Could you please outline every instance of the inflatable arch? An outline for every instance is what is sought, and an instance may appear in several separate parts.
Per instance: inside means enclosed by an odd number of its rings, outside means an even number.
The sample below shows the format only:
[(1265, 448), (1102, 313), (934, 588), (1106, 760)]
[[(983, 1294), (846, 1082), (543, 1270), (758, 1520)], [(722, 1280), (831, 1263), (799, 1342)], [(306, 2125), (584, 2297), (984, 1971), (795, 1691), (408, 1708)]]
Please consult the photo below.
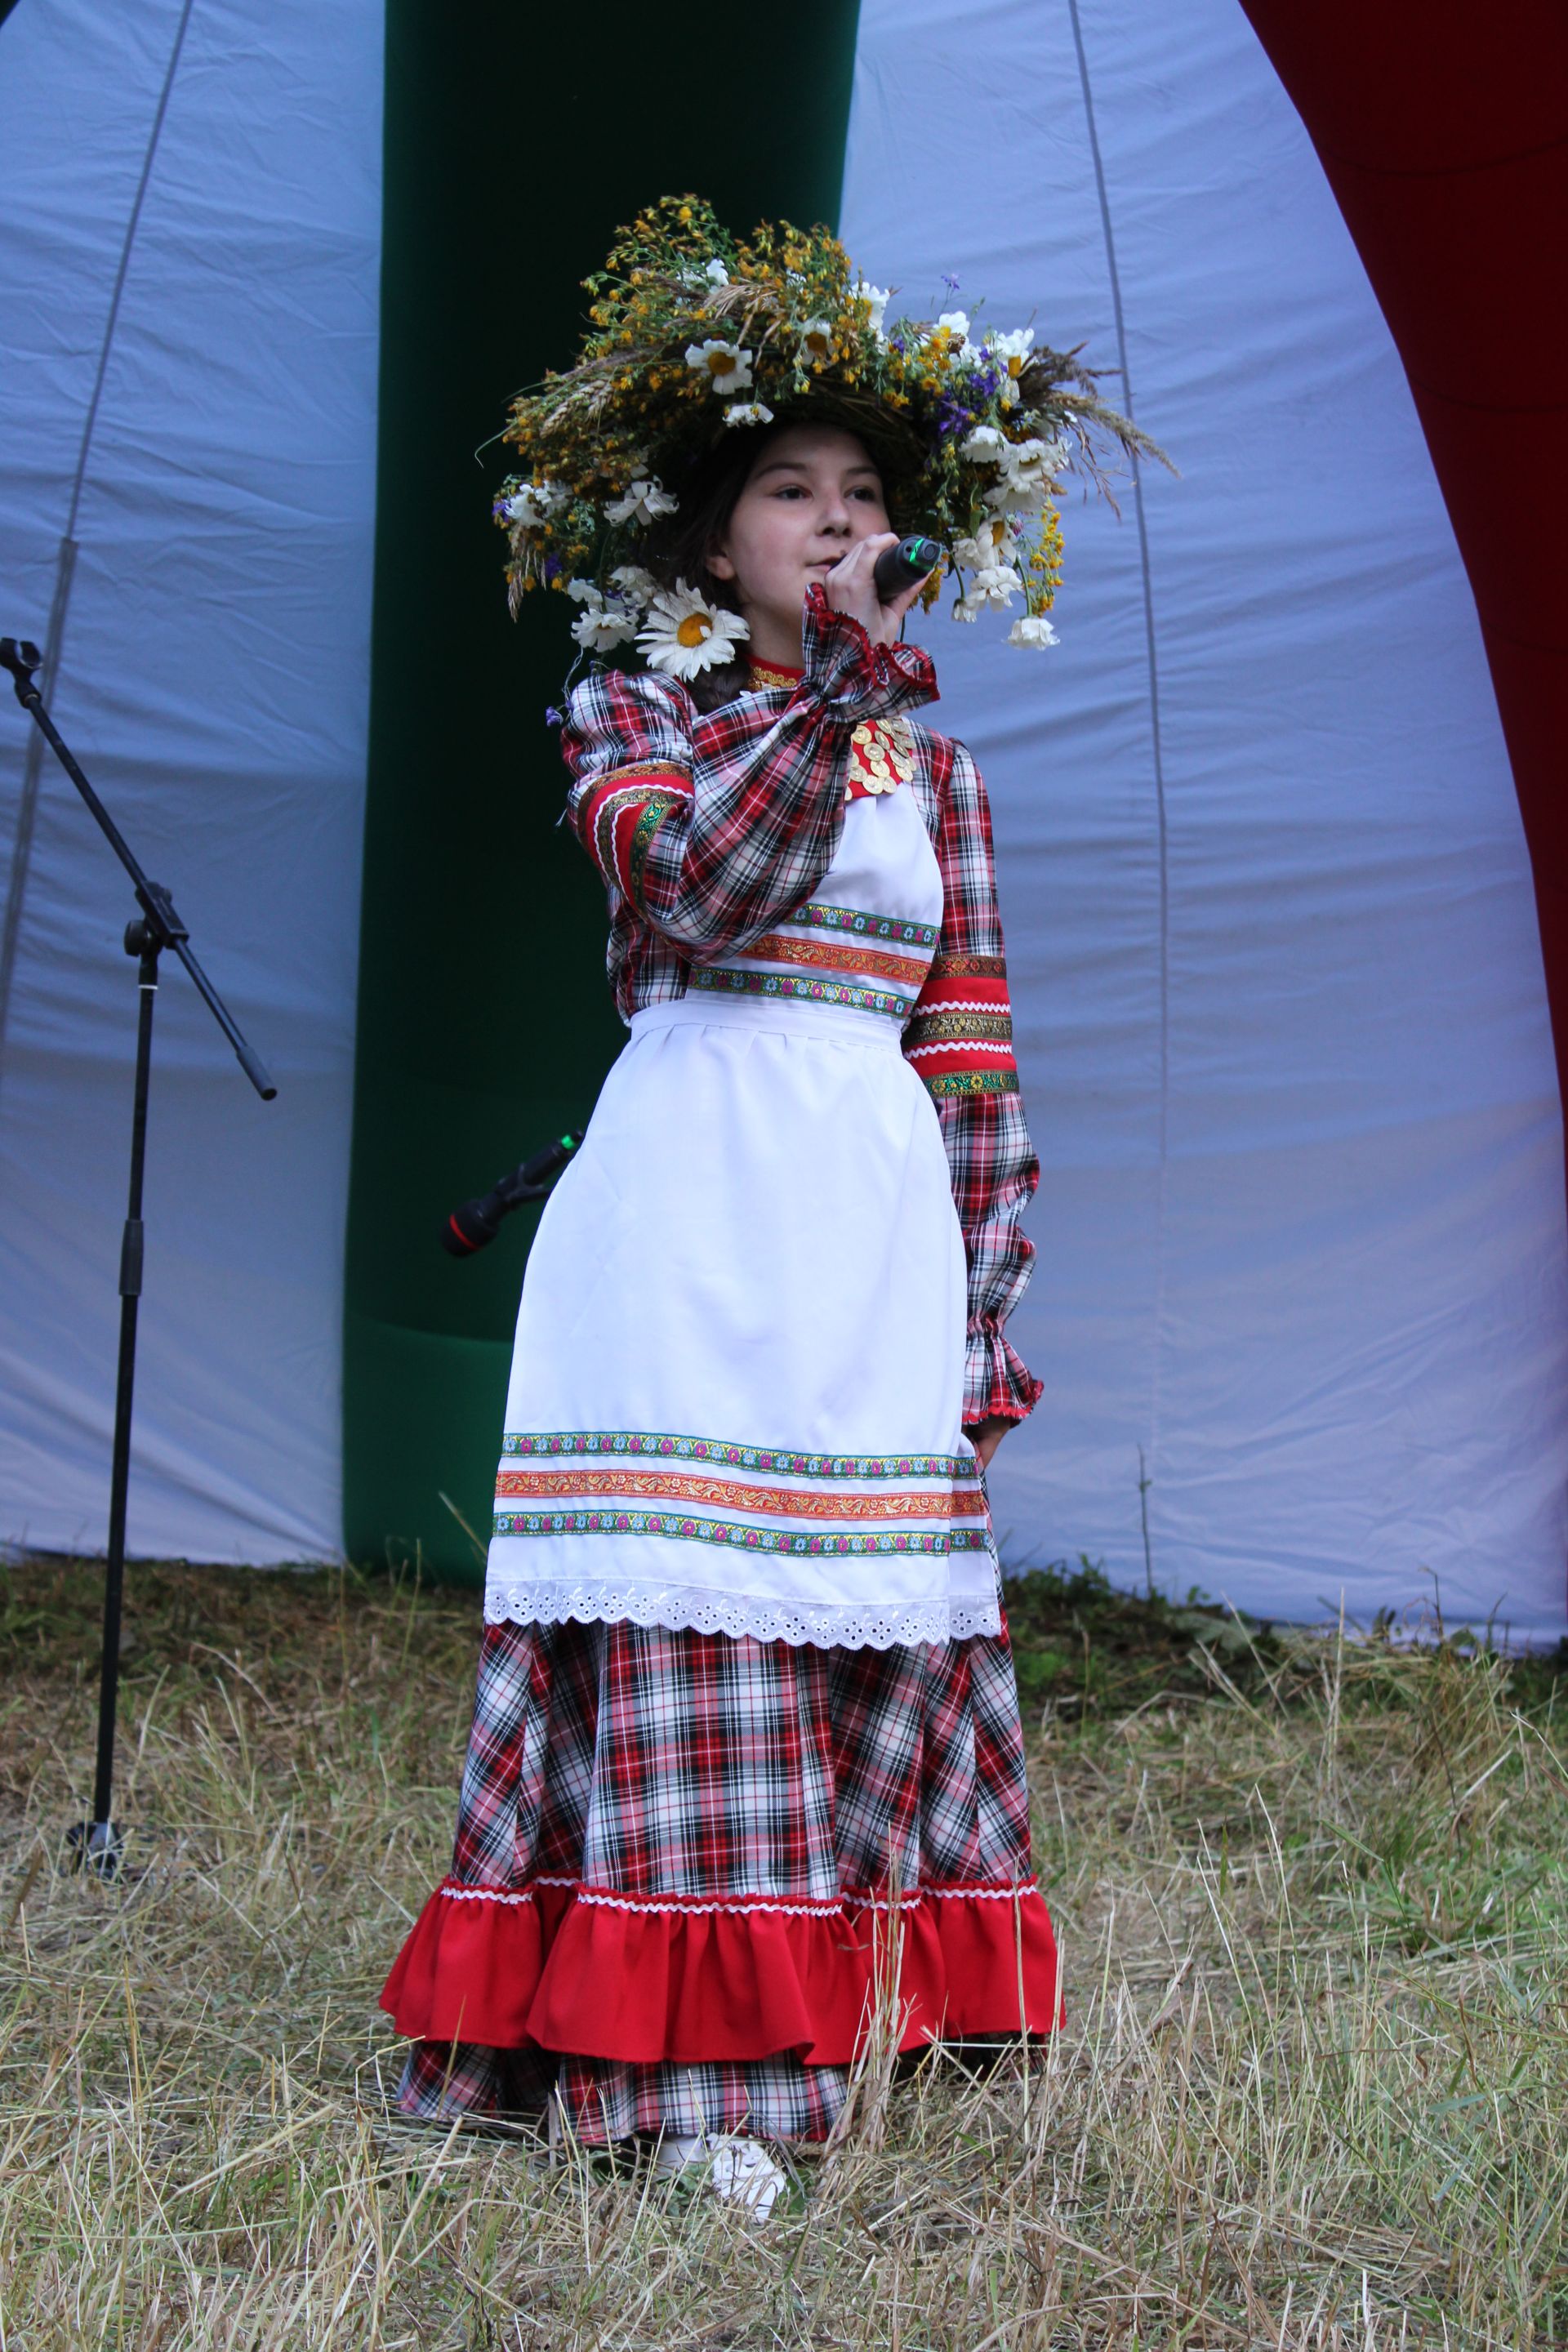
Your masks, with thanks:
[[(616, 1042), (593, 876), (554, 822), (562, 782), (542, 710), (560, 679), (559, 644), (505, 621), (486, 496), (505, 396), (571, 345), (580, 277), (649, 193), (700, 185), (729, 216), (834, 217), (868, 273), (921, 304), (955, 276), (964, 299), (1087, 348), (1182, 469), (1070, 509), (1058, 651), (1033, 661), (932, 619), (946, 713), (992, 784), (1027, 1100), (1043, 1161), (1037, 1274), (1016, 1334), (1047, 1389), (994, 1476), (997, 1526), (1015, 1564), (1076, 1555), (1285, 1618), (1442, 1602), (1540, 1641), (1564, 1632), (1565, 1238), (1557, 1036), (1568, 1036), (1559, 486), (1547, 437), (1564, 383), (1546, 239), (1563, 226), (1563, 26), (1543, 0), (1507, 0), (1479, 36), (1456, 12), (1204, 0), (1174, 14), (1124, 0), (802, 0), (787, 22), (727, 21), (696, 58), (623, 0), (544, 27), (490, 0), (453, 19), (424, 0), (161, 0), (108, 17), (81, 0), (24, 0), (0, 16), (1, 628), (47, 642), (56, 709), (281, 1083), (275, 1105), (256, 1104), (176, 974), (163, 992), (154, 1089), (148, 1283), (132, 1506), (132, 1549), (223, 1561), (405, 1554), (461, 1576), (485, 1512), (526, 1223), (462, 1267), (434, 1245), (441, 1214), (591, 1103)], [(0, 1538), (59, 1549), (102, 1543), (133, 1000), (120, 877), (15, 710), (0, 726)]]

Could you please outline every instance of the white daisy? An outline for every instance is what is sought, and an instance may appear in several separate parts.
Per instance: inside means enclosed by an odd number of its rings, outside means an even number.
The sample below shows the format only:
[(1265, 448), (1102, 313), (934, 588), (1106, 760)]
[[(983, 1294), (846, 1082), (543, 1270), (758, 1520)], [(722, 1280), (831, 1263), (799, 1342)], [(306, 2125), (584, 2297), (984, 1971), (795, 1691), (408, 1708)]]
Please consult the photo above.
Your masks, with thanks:
[(706, 266), (705, 276), (709, 283), (715, 287), (721, 287), (730, 284), (728, 272), (721, 260), (715, 257), (709, 259)]
[(1009, 633), (1007, 642), (1014, 645), (1045, 648), (1060, 643), (1048, 619), (1042, 615), (1028, 615), (1016, 620)]
[(870, 331), (879, 341), (885, 341), (884, 321), (887, 306), (891, 298), (891, 289), (883, 289), (861, 281), (857, 288), (857, 297), (869, 306), (868, 324)]
[(956, 599), (952, 608), (952, 617), (957, 621), (972, 624), (976, 620), (981, 610), (984, 609), (984, 600), (966, 594)]
[(1040, 507), (1057, 474), (1066, 463), (1070, 453), (1065, 441), (1044, 442), (1037, 438), (1016, 444), (1006, 444), (1000, 463), (1002, 479), (985, 494), (987, 504), (1001, 511), (1021, 512)]
[[(606, 604), (595, 591), (590, 591), (594, 603), (580, 597), (585, 607), (573, 625), (571, 634), (576, 645), (591, 652), (604, 652), (632, 640), (637, 635), (637, 616), (632, 610), (617, 601)], [(574, 583), (568, 593), (573, 593), (584, 583)]]
[(994, 426), (982, 425), (973, 429), (959, 445), (959, 454), (973, 464), (991, 464), (999, 462), (1008, 445), (1004, 435)]
[(1019, 574), (1011, 566), (992, 564), (974, 572), (964, 601), (973, 603), (978, 609), (994, 608), (1006, 609), (1015, 594), (1021, 592), (1023, 583)]
[(773, 422), (773, 412), (760, 402), (732, 403), (725, 410), (725, 426), (762, 425)]
[(826, 365), (831, 354), (833, 321), (823, 318), (808, 320), (802, 327), (797, 354), (797, 364)]
[(1008, 515), (994, 514), (981, 520), (973, 536), (954, 541), (952, 552), (955, 561), (962, 568), (979, 570), (1010, 562), (1019, 533), (1018, 527)]
[(1019, 379), (1034, 342), (1034, 330), (1024, 329), (1014, 332), (994, 335), (989, 340), (990, 353), (1001, 377), (1000, 393), (1004, 406), (1012, 406), (1017, 403), (1019, 396)]
[(500, 502), (500, 511), (512, 525), (526, 530), (539, 527), (556, 510), (570, 500), (571, 493), (565, 487), (545, 480), (524, 485)]
[(658, 591), (637, 641), (650, 668), (684, 680), (733, 659), (740, 643), (750, 635), (748, 624), (742, 617), (709, 601), (679, 579), (672, 589)]
[(1008, 452), (1003, 462), (1011, 479), (1040, 488), (1068, 463), (1070, 454), (1069, 445), (1064, 438), (1047, 442), (1033, 439), (1021, 443), (1008, 445)]
[(679, 501), (673, 495), (665, 491), (658, 476), (634, 480), (622, 497), (606, 501), (604, 511), (608, 521), (618, 524), (634, 521), (642, 525), (677, 510)]
[(710, 338), (700, 343), (688, 346), (685, 354), (687, 362), (695, 372), (708, 375), (711, 390), (726, 396), (749, 389), (752, 382), (751, 364), (752, 353), (721, 339)]

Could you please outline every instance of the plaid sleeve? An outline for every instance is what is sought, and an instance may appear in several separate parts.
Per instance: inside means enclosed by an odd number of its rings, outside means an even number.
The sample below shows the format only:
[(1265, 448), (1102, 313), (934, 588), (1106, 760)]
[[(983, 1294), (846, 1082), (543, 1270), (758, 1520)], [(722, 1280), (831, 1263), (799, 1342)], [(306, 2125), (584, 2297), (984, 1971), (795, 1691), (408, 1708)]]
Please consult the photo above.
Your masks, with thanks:
[(688, 956), (700, 961), (742, 947), (809, 895), (836, 854), (843, 822), (843, 781), (848, 733), (866, 718), (885, 717), (936, 698), (930, 659), (914, 646), (875, 646), (858, 624), (828, 607), (820, 586), (814, 586), (807, 604), (805, 674), (784, 710), (752, 695), (702, 716), (679, 684), (658, 675), (600, 671), (576, 688), (562, 745), (574, 778), (568, 808), (612, 893)]
[(969, 1267), (969, 1313), (963, 1417), (967, 1427), (993, 1415), (1019, 1421), (1030, 1412), (1042, 1389), (1005, 1339), (1003, 1326), (1029, 1281), (1035, 1248), (1021, 1229), (1020, 1217), (1038, 1181), (1038, 1163), (1027, 1133), (1018, 1086), (987, 799), (978, 770), (964, 747), (932, 739), (941, 814), (936, 845), (945, 898), (938, 950), (905, 1036), (904, 1051), (934, 1098), (944, 1138)]

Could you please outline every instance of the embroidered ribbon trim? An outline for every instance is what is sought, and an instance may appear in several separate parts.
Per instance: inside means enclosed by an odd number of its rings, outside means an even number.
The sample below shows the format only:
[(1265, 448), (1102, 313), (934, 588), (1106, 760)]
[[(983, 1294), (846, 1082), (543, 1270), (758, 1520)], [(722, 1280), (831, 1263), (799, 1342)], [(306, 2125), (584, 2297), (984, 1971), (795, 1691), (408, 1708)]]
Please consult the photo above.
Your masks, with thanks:
[(703, 991), (776, 997), (865, 1012), (905, 1021), (910, 1012), (912, 1000), (909, 995), (791, 975), (698, 964), (689, 971), (689, 986)]
[(685, 1459), (781, 1475), (839, 1479), (959, 1477), (973, 1476), (973, 1457), (924, 1454), (866, 1456), (830, 1455), (670, 1433), (615, 1432), (507, 1433), (503, 1438), (502, 1455), (552, 1456), (603, 1454)]
[(941, 952), (933, 958), (930, 977), (933, 982), (950, 978), (986, 978), (1005, 981), (1006, 973), (1005, 957), (1002, 955), (952, 952)]
[(1019, 1079), (1016, 1068), (982, 1070), (966, 1070), (942, 1075), (921, 1075), (923, 1084), (933, 1097), (952, 1097), (992, 1094), (1015, 1094), (1020, 1091)]
[[(720, 1520), (686, 1516), (678, 1511), (603, 1510), (584, 1509), (533, 1512), (497, 1509), (492, 1524), (496, 1538), (529, 1538), (591, 1535), (650, 1537), (729, 1546), (738, 1549), (807, 1557), (840, 1558), (885, 1555), (942, 1557), (961, 1551), (991, 1549), (987, 1527), (957, 1527), (935, 1532), (910, 1528), (889, 1532), (828, 1534), (760, 1527), (738, 1520)], [(976, 1517), (984, 1508), (977, 1488)]]
[(689, 803), (692, 791), (690, 778), (682, 770), (666, 761), (630, 762), (607, 772), (586, 789), (576, 807), (579, 835), (607, 881), (639, 906), (641, 877), (653, 833), (673, 809)]
[(940, 935), (937, 928), (892, 916), (886, 916), (816, 902), (806, 902), (787, 919), (788, 923), (815, 929), (848, 929), (855, 933), (925, 948), (935, 948)]
[(993, 1041), (1010, 1046), (1013, 1035), (1011, 1013), (966, 1008), (923, 1013), (917, 1018), (911, 1029), (911, 1042), (905, 1050), (912, 1052), (921, 1047)]
[(652, 1504), (705, 1504), (720, 1509), (757, 1510), (773, 1516), (841, 1521), (942, 1518), (981, 1516), (985, 1508), (982, 1491), (972, 1475), (968, 1482), (941, 1490), (859, 1495), (765, 1486), (689, 1473), (618, 1468), (523, 1471), (502, 1468), (496, 1484), (496, 1501), (627, 1497)]
[(656, 793), (651, 795), (633, 828), (626, 860), (626, 895), (641, 915), (647, 917), (643, 886), (647, 859), (655, 835), (665, 821), (681, 803), (681, 797), (665, 793)]
[(925, 976), (923, 965), (914, 957), (903, 957), (869, 948), (840, 944), (830, 940), (792, 939), (775, 931), (752, 942), (743, 951), (749, 961), (784, 963), (847, 972), (865, 973), (878, 979), (907, 982), (911, 1006)]

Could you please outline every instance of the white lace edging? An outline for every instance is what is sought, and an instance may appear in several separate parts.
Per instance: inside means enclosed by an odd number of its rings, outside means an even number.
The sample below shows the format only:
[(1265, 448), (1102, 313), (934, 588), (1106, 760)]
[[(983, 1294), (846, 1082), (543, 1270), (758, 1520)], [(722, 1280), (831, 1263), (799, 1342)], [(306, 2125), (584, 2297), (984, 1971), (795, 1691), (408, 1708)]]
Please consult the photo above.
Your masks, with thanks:
[(718, 1595), (705, 1588), (626, 1589), (609, 1583), (564, 1585), (551, 1580), (530, 1583), (498, 1580), (486, 1585), (484, 1613), (487, 1623), (611, 1622), (624, 1621), (677, 1630), (813, 1646), (879, 1649), (956, 1641), (1001, 1633), (1000, 1609), (995, 1596), (964, 1601), (933, 1601), (889, 1607), (819, 1605)]
[(458, 1901), (486, 1901), (511, 1906), (530, 1905), (533, 1899), (533, 1890), (541, 1887), (575, 1889), (580, 1884), (574, 1878), (540, 1876), (531, 1879), (526, 1891), (515, 1892), (458, 1885), (445, 1882), (437, 1891), (443, 1899)]

